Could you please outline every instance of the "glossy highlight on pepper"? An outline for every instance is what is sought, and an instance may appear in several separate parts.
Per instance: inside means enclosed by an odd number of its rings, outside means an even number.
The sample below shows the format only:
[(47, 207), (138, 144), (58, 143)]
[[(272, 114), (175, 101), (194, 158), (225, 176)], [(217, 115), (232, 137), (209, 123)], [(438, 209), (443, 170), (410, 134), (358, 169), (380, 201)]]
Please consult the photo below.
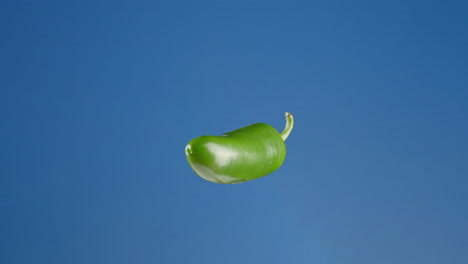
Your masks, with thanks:
[(232, 184), (244, 182), (265, 176), (277, 170), (282, 164), (286, 155), (286, 146), (284, 142), (288, 137), (292, 130), (294, 122), (293, 116), (289, 113), (286, 113), (286, 125), (284, 130), (281, 134), (274, 128), (268, 124), (260, 123), (253, 124), (218, 136), (200, 136), (190, 141), (185, 148), (186, 157), (193, 171), (205, 180), (216, 183)]

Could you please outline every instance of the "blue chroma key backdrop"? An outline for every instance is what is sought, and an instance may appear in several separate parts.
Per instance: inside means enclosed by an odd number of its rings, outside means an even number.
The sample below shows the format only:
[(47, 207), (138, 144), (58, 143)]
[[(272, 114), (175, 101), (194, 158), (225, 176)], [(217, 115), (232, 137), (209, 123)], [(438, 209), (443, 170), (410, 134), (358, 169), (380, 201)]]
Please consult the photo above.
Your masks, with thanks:
[[(150, 263), (171, 264), (201, 263), (206, 264), (335, 264), (348, 263), (371, 264), (415, 264), (468, 263), (468, 1), (243, 1), (48, 1), (18, 1), (2, 1), (0, 16), (0, 264)], [(266, 177), (235, 185), (213, 184), (202, 179), (191, 170), (185, 156), (185, 144), (200, 135), (217, 135), (261, 121), (283, 131), (285, 111), (295, 116), (295, 127), (287, 141), (286, 161), (279, 169)]]

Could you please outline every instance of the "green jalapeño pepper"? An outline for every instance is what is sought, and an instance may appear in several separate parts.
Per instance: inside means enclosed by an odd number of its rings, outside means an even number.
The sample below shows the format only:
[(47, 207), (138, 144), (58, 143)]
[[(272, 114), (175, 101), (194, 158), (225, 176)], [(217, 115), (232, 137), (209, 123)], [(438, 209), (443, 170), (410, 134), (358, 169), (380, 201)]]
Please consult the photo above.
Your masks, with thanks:
[(188, 143), (185, 149), (186, 156), (191, 167), (199, 176), (208, 181), (216, 183), (220, 183), (231, 184), (244, 182), (262, 177), (275, 171), (281, 166), (285, 158), (286, 152), (286, 147), (284, 142), (287, 138), (292, 130), (294, 121), (293, 117), (290, 113), (286, 113), (286, 125), (284, 130), (280, 135), (275, 128), (267, 124), (261, 123), (254, 124), (217, 136), (203, 136), (195, 138)]

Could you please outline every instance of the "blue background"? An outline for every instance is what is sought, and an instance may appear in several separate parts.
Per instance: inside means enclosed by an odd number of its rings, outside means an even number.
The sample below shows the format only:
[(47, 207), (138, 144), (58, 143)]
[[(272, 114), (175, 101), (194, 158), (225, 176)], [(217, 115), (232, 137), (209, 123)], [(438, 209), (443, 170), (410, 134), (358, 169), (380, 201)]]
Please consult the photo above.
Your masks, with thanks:
[[(0, 263), (325, 263), (393, 264), (468, 263), (468, 2), (461, 1), (3, 1), (0, 10), (1, 39), (0, 88), (1, 149), (0, 156)], [(282, 131), (285, 111), (293, 113), (297, 123), (287, 143), (288, 155), (282, 167), (267, 177), (233, 186), (206, 182), (191, 171), (183, 151), (188, 140), (201, 135), (216, 135), (258, 122), (267, 123)]]

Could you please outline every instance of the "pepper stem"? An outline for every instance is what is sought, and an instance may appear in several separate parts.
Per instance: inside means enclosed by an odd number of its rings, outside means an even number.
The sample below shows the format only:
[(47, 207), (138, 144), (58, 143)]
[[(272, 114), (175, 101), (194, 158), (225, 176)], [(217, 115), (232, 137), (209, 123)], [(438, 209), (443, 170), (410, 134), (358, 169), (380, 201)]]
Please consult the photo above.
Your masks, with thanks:
[(291, 132), (293, 128), (294, 122), (294, 120), (293, 115), (288, 112), (285, 113), (286, 119), (286, 125), (282, 133), (280, 134), (284, 142), (286, 140)]

